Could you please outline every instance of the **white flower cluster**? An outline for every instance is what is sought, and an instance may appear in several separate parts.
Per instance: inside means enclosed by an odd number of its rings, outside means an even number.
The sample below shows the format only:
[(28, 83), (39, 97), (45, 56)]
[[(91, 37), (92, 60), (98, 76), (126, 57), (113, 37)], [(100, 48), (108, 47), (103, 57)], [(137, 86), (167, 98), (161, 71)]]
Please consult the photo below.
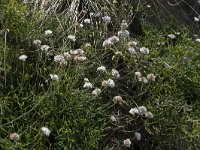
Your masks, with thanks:
[(84, 78), (85, 84), (84, 82), (83, 88), (92, 89), (93, 87), (92, 83), (88, 81), (90, 80), (88, 78)]
[(149, 49), (145, 47), (140, 47), (142, 48), (137, 47), (137, 42), (135, 41), (130, 41), (128, 44), (129, 47), (128, 48), (129, 53), (134, 56), (141, 54), (145, 55), (149, 54), (150, 50)]
[(85, 61), (86, 59), (87, 61), (87, 59), (84, 53), (85, 53), (83, 49), (75, 49), (77, 50), (72, 50), (71, 49), (70, 54), (66, 54), (69, 56), (67, 57), (71, 59), (72, 58), (73, 59), (75, 63), (81, 63)]
[(128, 38), (130, 34), (128, 30), (126, 30), (128, 27), (128, 25), (126, 21), (124, 19), (121, 24), (121, 30), (118, 32), (118, 36), (122, 38)]
[(175, 39), (177, 37), (173, 34), (169, 34), (168, 37), (171, 39)]
[(150, 81), (155, 81), (156, 76), (152, 73), (148, 74), (147, 77), (142, 77), (142, 74), (139, 72), (135, 72), (135, 76), (137, 80), (138, 78), (138, 81), (143, 83), (146, 84)]
[(103, 80), (102, 82), (102, 86), (105, 87), (109, 87), (114, 88), (115, 86), (115, 82), (111, 79), (107, 79), (109, 80)]
[(130, 114), (134, 115), (138, 114), (137, 115), (150, 118), (153, 118), (153, 114), (150, 112), (148, 112), (146, 107), (144, 106), (138, 106), (140, 107), (131, 108), (129, 112)]
[(58, 75), (54, 74), (50, 74), (50, 78), (54, 81), (57, 81), (58, 83), (59, 79)]
[(118, 42), (119, 42), (119, 37), (115, 36), (113, 36), (107, 39), (103, 42), (103, 47), (104, 47), (108, 46), (113, 45)]

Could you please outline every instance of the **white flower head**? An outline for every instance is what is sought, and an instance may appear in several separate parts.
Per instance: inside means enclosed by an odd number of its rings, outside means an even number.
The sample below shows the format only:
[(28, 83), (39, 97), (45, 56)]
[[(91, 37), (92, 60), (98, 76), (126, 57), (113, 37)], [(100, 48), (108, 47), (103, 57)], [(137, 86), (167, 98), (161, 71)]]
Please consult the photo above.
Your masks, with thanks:
[(16, 142), (20, 140), (19, 134), (15, 133), (11, 133), (13, 134), (10, 134), (10, 140), (15, 141)]
[(63, 61), (64, 60), (64, 56), (62, 55), (58, 55), (54, 56), (54, 62), (59, 63)]
[(101, 89), (97, 88), (96, 89), (92, 91), (92, 95), (97, 96), (101, 93)]
[(130, 41), (128, 44), (128, 46), (133, 47), (137, 46), (137, 42), (135, 41)]
[(119, 57), (124, 57), (123, 53), (121, 51), (117, 51), (116, 53), (115, 51), (115, 55)]
[(197, 22), (199, 22), (199, 18), (198, 17), (194, 17), (194, 21)]
[(40, 46), (42, 42), (40, 41), (42, 40), (34, 40), (33, 42), (36, 46)]
[(149, 112), (147, 112), (147, 108), (144, 106), (141, 106), (137, 107), (137, 108), (139, 112), (139, 115), (142, 116), (147, 116), (145, 115)]
[(122, 30), (118, 32), (118, 35), (119, 37), (128, 38), (130, 34), (128, 30)]
[(84, 78), (85, 84), (84, 82), (83, 88), (92, 89), (93, 87), (92, 83), (90, 83), (88, 78)]
[(136, 48), (130, 47), (129, 46), (128, 50), (131, 55), (136, 55), (137, 53), (135, 49)]
[(67, 60), (71, 60), (71, 56), (72, 57), (69, 53), (70, 52), (64, 52), (64, 58)]
[(79, 25), (80, 28), (83, 28), (84, 26), (81, 22)]
[(200, 38), (198, 38), (194, 40), (197, 42), (200, 43)]
[(147, 8), (151, 8), (151, 5), (149, 4), (146, 5)]
[(135, 114), (145, 117), (147, 116), (148, 112), (147, 113), (147, 108), (144, 106), (138, 106), (140, 107), (131, 108), (129, 112), (131, 114), (134, 116)]
[(139, 110), (136, 108), (131, 108), (129, 112), (130, 114), (134, 116), (135, 114), (139, 114)]
[(102, 73), (107, 73), (106, 68), (105, 66), (101, 66), (97, 68), (97, 72), (98, 71)]
[(107, 39), (103, 42), (102, 46), (105, 47), (112, 45), (113, 45), (113, 41), (112, 43), (111, 39)]
[(108, 24), (111, 22), (111, 17), (109, 16), (105, 16), (101, 18), (103, 19), (103, 21)]
[(87, 18), (85, 19), (84, 20), (85, 25), (86, 24), (90, 24), (91, 20)]
[(168, 37), (171, 39), (175, 39), (177, 37), (173, 34), (169, 34)]
[(51, 132), (47, 127), (42, 127), (41, 129), (46, 136), (49, 137)]
[(53, 32), (50, 30), (46, 30), (45, 33), (46, 36), (51, 35)]
[(92, 83), (88, 82), (85, 82), (83, 86), (83, 88), (85, 88), (92, 89), (93, 87)]
[(108, 79), (108, 86), (112, 88), (114, 88), (115, 87), (115, 83), (112, 79)]
[(41, 50), (47, 52), (48, 51), (50, 47), (47, 45), (42, 45), (41, 48)]
[(151, 112), (147, 112), (146, 117), (149, 118), (153, 118), (154, 116)]
[(91, 44), (87, 42), (86, 44), (85, 42), (85, 47), (87, 48), (93, 46)]
[(115, 36), (113, 36), (108, 39), (111, 43), (115, 44), (115, 43), (119, 42), (119, 37)]
[(67, 65), (67, 61), (64, 60), (66, 59), (62, 59), (59, 63), (60, 66), (62, 67), (66, 65)]
[(117, 120), (113, 114), (112, 116), (111, 114), (110, 119), (112, 122), (116, 122)]
[(139, 79), (143, 76), (142, 75), (138, 70), (136, 73), (135, 71), (135, 75), (137, 79)]
[(89, 82), (89, 79), (88, 78), (84, 78), (85, 83), (86, 82)]
[(50, 74), (50, 76), (53, 81), (57, 81), (58, 83), (59, 79), (58, 75), (54, 74)]
[(149, 49), (145, 47), (141, 47), (140, 49), (140, 53), (143, 54), (147, 55), (148, 53), (149, 55)]
[(74, 61), (77, 63), (81, 63), (85, 61), (86, 60), (88, 59), (84, 56), (78, 56), (78, 55), (74, 57)]
[(66, 37), (74, 42), (76, 41), (76, 39), (75, 35), (68, 35), (68, 37)]
[(96, 12), (98, 13), (94, 13), (93, 17), (100, 17), (101, 16), (101, 12)]
[(26, 61), (26, 59), (29, 57), (25, 55), (21, 55), (20, 57), (19, 55), (19, 60)]
[(118, 79), (119, 77), (120, 79), (120, 74), (119, 73), (116, 69), (112, 69), (112, 76)]
[(131, 140), (129, 139), (127, 139), (123, 141), (124, 146), (126, 147), (130, 147), (131, 143)]
[(143, 77), (141, 77), (140, 79), (139, 77), (139, 82), (143, 82), (145, 84), (149, 83), (148, 82), (147, 78)]
[(140, 141), (141, 139), (141, 134), (137, 132), (134, 133), (136, 140)]
[(147, 75), (147, 79), (151, 81), (155, 81), (155, 77), (156, 78), (154, 74), (151, 73)]

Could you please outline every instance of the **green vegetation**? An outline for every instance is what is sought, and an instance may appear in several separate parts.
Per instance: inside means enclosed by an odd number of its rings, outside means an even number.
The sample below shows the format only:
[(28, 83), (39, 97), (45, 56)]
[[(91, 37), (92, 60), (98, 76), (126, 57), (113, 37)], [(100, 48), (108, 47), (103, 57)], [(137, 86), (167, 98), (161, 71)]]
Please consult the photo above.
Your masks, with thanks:
[[(120, 150), (127, 149), (150, 150), (161, 150), (165, 149), (174, 150), (200, 150), (200, 75), (200, 46), (199, 33), (198, 22), (191, 27), (183, 26), (173, 27), (172, 22), (164, 22), (161, 27), (154, 27), (147, 18), (141, 21), (142, 26), (141, 32), (132, 33), (132, 28), (127, 28), (126, 23), (131, 21), (123, 7), (128, 7), (123, 5), (116, 11), (104, 8), (99, 16), (91, 16), (89, 20), (78, 18), (77, 23), (73, 23), (65, 14), (47, 13), (41, 9), (34, 10), (28, 5), (12, 0), (0, 3), (0, 134), (0, 150), (28, 150), (32, 149), (39, 150), (53, 149), (80, 150), (109, 150), (113, 149)], [(151, 14), (150, 10), (145, 11), (145, 5), (137, 6), (138, 13)], [(113, 24), (110, 30), (109, 15)], [(126, 30), (130, 32), (130, 36)]]

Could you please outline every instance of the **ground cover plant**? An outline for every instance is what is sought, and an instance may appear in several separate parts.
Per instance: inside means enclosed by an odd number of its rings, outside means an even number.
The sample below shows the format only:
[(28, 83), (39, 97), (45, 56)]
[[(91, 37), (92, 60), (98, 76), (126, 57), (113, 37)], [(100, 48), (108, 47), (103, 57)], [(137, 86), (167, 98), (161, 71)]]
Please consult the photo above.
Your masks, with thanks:
[(86, 1), (75, 15), (69, 8), (70, 3), (66, 4), (66, 8), (46, 5), (40, 8), (39, 3), (31, 3), (12, 0), (0, 2), (0, 136), (0, 149), (11, 150), (39, 149), (94, 150), (121, 150), (125, 149), (150, 150), (161, 150), (165, 149), (174, 150), (198, 150), (200, 137), (200, 75), (200, 51), (199, 18), (195, 15), (190, 24), (181, 25), (175, 20), (166, 17), (161, 24), (156, 25), (150, 19), (156, 15), (148, 2), (136, 3), (127, 1), (121, 4), (117, 1)]

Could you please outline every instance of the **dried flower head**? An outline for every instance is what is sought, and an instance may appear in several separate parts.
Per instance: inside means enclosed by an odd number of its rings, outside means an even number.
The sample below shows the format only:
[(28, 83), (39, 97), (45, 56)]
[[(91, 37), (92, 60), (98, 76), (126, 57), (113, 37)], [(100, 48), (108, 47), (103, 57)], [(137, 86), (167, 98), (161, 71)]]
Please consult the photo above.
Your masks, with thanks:
[(121, 105), (123, 102), (123, 100), (121, 96), (115, 96), (114, 98), (113, 96), (113, 101), (116, 105), (117, 103)]

